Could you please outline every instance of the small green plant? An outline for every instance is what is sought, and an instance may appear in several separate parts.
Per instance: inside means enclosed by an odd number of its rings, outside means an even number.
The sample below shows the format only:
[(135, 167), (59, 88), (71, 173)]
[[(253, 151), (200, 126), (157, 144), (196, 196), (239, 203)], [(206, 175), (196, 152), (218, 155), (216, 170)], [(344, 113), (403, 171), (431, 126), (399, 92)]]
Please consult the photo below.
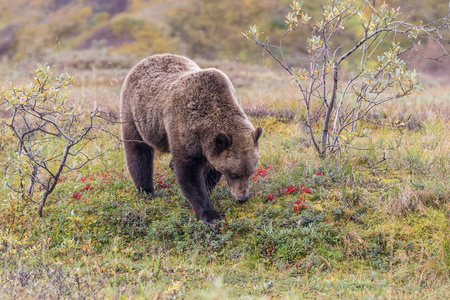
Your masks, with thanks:
[[(403, 17), (399, 9), (390, 8), (387, 4), (376, 5), (375, 1), (362, 1), (362, 3), (351, 0), (330, 0), (322, 6), (321, 17), (315, 21), (303, 10), (300, 2), (294, 1), (285, 21), (287, 28), (281, 37), (278, 45), (271, 44), (268, 38), (261, 40), (261, 33), (256, 25), (250, 27), (244, 35), (251, 41), (264, 49), (292, 78), (298, 89), (300, 100), (306, 105), (301, 115), (315, 149), (322, 158), (329, 153), (335, 153), (352, 143), (355, 138), (368, 135), (370, 131), (366, 128), (359, 128), (358, 124), (361, 119), (370, 119), (368, 113), (375, 107), (389, 101), (417, 93), (420, 87), (415, 70), (408, 69), (402, 56), (405, 52), (418, 49), (418, 45), (425, 40), (431, 40), (441, 46), (443, 53), (436, 60), (448, 55), (443, 45), (450, 40), (442, 34), (447, 31), (450, 23), (448, 15), (429, 24), (415, 25), (408, 20), (408, 16)], [(300, 29), (309, 30), (311, 37), (306, 40), (308, 53), (295, 63), (290, 63), (284, 53), (283, 40), (289, 34)], [(359, 26), (359, 36), (348, 44), (345, 38), (347, 27), (354, 29)], [(346, 65), (353, 70), (348, 74), (344, 73)]]
[(442, 275), (446, 277), (450, 277), (450, 238), (449, 231), (445, 229), (443, 233), (441, 230), (440, 235), (441, 233), (440, 240), (441, 245), (440, 247), (442, 266), (441, 264), (442, 271)]
[(68, 87), (73, 83), (74, 78), (68, 74), (55, 75), (55, 68), (39, 64), (33, 73), (34, 81), (26, 85), (10, 83), (8, 88), (3, 88), (2, 93), (3, 102), (1, 104), (9, 114), (7, 120), (1, 124), (9, 128), (9, 141), (5, 143), (6, 160), (4, 166), (6, 177), (5, 184), (23, 199), (32, 200), (36, 184), (42, 192), (38, 212), (41, 217), (45, 202), (65, 173), (79, 169), (95, 158), (100, 156), (106, 151), (100, 150), (94, 154), (89, 153), (85, 150), (88, 144), (99, 137), (91, 133), (96, 129), (102, 129), (93, 122), (101, 118), (102, 114), (98, 109), (86, 114), (77, 103), (68, 99), (69, 92)]

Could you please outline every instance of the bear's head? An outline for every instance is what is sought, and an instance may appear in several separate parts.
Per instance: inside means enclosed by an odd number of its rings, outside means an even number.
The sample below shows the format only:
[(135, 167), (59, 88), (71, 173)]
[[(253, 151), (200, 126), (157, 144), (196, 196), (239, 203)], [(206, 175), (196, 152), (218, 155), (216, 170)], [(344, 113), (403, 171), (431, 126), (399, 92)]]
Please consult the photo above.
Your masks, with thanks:
[(259, 127), (255, 130), (252, 128), (248, 130), (240, 131), (232, 134), (221, 131), (215, 136), (212, 142), (212, 154), (208, 159), (210, 164), (218, 171), (224, 175), (231, 190), (232, 195), (237, 199), (239, 203), (243, 203), (247, 201), (249, 197), (249, 189), (250, 177), (254, 174), (259, 155), (258, 146), (258, 141), (263, 129)]

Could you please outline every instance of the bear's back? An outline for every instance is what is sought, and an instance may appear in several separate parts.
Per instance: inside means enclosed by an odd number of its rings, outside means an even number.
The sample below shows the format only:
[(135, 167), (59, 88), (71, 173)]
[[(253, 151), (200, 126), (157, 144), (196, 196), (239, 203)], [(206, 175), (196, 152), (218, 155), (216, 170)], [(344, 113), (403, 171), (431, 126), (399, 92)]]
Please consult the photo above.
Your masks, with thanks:
[(154, 86), (161, 86), (161, 84), (172, 82), (178, 78), (189, 72), (200, 70), (200, 67), (192, 61), (184, 57), (170, 54), (157, 54), (159, 55), (154, 55), (147, 58), (138, 63), (131, 71), (127, 79), (128, 85), (139, 84), (150, 84)]
[(124, 120), (140, 120), (134, 124), (143, 140), (164, 152), (168, 151), (167, 137), (164, 126), (164, 118), (162, 118), (163, 109), (168, 106), (171, 98), (169, 88), (170, 85), (185, 74), (198, 71), (200, 67), (192, 61), (181, 56), (169, 54), (159, 54), (147, 58), (138, 63), (129, 73), (123, 85), (121, 97), (121, 115)]

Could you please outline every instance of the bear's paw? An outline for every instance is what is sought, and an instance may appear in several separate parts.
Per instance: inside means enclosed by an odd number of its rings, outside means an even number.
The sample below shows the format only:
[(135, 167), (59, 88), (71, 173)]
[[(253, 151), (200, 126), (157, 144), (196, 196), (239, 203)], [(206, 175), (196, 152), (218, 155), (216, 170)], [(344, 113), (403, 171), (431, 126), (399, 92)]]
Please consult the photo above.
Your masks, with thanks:
[(201, 220), (206, 224), (208, 225), (212, 224), (215, 220), (220, 220), (224, 219), (224, 215), (214, 210), (207, 210), (202, 213), (200, 219)]

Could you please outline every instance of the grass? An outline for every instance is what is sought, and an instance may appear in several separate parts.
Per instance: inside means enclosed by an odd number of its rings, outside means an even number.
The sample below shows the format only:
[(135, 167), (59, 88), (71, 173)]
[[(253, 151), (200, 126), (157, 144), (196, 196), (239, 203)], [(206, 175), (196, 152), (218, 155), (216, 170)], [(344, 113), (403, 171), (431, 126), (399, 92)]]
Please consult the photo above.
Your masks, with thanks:
[[(226, 64), (223, 68), (237, 84), (237, 93), (246, 109), (256, 111), (251, 122), (264, 128), (260, 146), (260, 166), (252, 181), (253, 198), (243, 206), (235, 204), (224, 181), (210, 195), (216, 207), (225, 213), (227, 220), (209, 227), (196, 220), (181, 192), (169, 167), (170, 156), (156, 155), (156, 197), (150, 200), (137, 194), (126, 171), (122, 150), (109, 152), (82, 169), (67, 174), (47, 202), (42, 219), (37, 217), (37, 204), (20, 199), (3, 184), (0, 188), (0, 271), (0, 298), (19, 298), (210, 299), (337, 299), (443, 299), (450, 293), (450, 162), (448, 154), (450, 139), (448, 86), (427, 89), (417, 97), (384, 106), (382, 111), (395, 120), (408, 120), (404, 129), (362, 124), (373, 131), (369, 136), (355, 141), (354, 147), (368, 150), (347, 149), (335, 158), (320, 161), (295, 117), (285, 117), (301, 107), (283, 83), (274, 84), (278, 74), (254, 67), (235, 67)], [(79, 71), (80, 85), (73, 88), (73, 97), (87, 108), (95, 102), (117, 113), (119, 86), (126, 72), (122, 70), (99, 71)], [(117, 126), (111, 125), (110, 130), (118, 132)], [(0, 146), (9, 143), (0, 139)]]

